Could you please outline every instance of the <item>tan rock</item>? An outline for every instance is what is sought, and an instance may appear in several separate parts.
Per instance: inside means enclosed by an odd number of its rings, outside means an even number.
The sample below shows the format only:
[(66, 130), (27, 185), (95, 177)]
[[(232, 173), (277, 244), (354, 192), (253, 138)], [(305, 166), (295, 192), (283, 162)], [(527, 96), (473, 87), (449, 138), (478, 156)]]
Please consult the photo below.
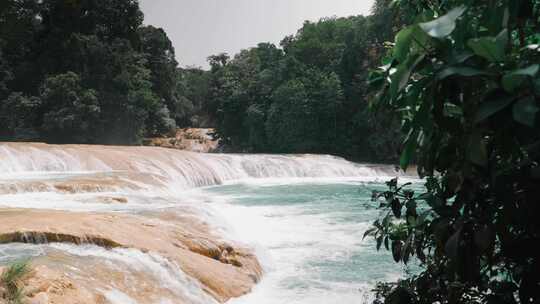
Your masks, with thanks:
[(215, 129), (193, 128), (186, 128), (184, 129), (179, 129), (175, 132), (174, 137), (163, 137), (149, 138), (144, 141), (145, 146), (149, 146), (178, 149), (189, 151), (206, 153), (215, 151), (220, 143), (212, 138), (211, 134), (215, 132)]
[[(27, 210), (0, 210), (0, 243), (21, 242), (64, 242), (76, 244), (90, 243), (107, 248), (121, 247), (138, 249), (144, 252), (154, 252), (177, 263), (185, 273), (201, 282), (205, 291), (221, 302), (248, 293), (262, 275), (262, 270), (256, 258), (249, 250), (224, 242), (208, 231), (206, 226), (189, 217), (166, 216), (153, 218), (124, 214), (82, 213), (55, 211)], [(66, 296), (74, 285), (70, 281), (56, 280), (47, 289), (49, 294)]]
[(49, 302), (49, 298), (47, 293), (45, 292), (41, 292), (29, 299), (28, 303), (31, 304), (48, 304)]

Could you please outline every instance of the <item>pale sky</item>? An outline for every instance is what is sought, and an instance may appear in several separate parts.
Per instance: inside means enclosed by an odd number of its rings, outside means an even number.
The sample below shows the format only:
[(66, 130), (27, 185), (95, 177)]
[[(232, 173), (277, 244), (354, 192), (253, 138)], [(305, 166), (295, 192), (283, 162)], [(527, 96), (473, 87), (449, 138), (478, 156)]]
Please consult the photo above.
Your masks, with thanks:
[(200, 66), (207, 68), (206, 58), (210, 55), (226, 52), (232, 55), (243, 49), (254, 46), (260, 42), (271, 42), (277, 44), (287, 35), (294, 34), (302, 25), (305, 20), (316, 21), (322, 17), (335, 16), (343, 17), (362, 14), (367, 16), (374, 0), (139, 0), (141, 8), (145, 15), (145, 24), (164, 28), (174, 45), (177, 59), (181, 66)]

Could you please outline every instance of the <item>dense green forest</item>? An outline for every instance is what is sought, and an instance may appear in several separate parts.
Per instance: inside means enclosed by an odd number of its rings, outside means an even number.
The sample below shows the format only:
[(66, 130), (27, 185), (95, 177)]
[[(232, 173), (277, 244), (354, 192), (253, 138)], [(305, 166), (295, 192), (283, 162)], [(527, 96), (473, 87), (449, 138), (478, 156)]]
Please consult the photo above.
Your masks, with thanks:
[(163, 133), (175, 126), (175, 121), (181, 121), (184, 108), (177, 90), (177, 64), (172, 46), (164, 31), (150, 26), (142, 26), (143, 16), (136, 0), (112, 1), (101, 0), (89, 1), (66, 1), (6, 0), (0, 3), (0, 136), (4, 139), (39, 139), (51, 142), (70, 143), (137, 143), (143, 135)]
[(210, 57), (212, 80), (210, 97), (217, 112), (217, 128), (219, 136), (234, 147), (253, 152), (309, 152), (339, 154), (367, 159), (389, 160), (397, 155), (400, 143), (399, 124), (383, 111), (376, 114), (369, 111), (367, 80), (370, 69), (376, 66), (385, 50), (382, 43), (393, 38), (392, 13), (389, 9), (378, 11), (370, 17), (359, 16), (355, 17), (323, 19), (316, 23), (306, 22), (296, 35), (283, 38), (279, 48), (266, 42), (230, 58), (225, 54)]
[(377, 1), (371, 17), (325, 18), (317, 22), (306, 22), (296, 35), (285, 37), (279, 46), (263, 43), (234, 55), (218, 54), (209, 57), (210, 71), (194, 68), (179, 68), (171, 42), (163, 30), (152, 26), (143, 26), (143, 15), (136, 0), (109, 1), (25, 0), (5, 0), (0, 5), (0, 138), (4, 140), (41, 140), (54, 143), (82, 143), (137, 144), (146, 136), (165, 135), (176, 127), (216, 127), (218, 136), (230, 151), (289, 153), (331, 153), (357, 159), (387, 161), (397, 157), (401, 140), (398, 130), (399, 122), (386, 111), (369, 112), (367, 80), (370, 69), (375, 68), (386, 49), (382, 42), (391, 40), (401, 21), (398, 15), (387, 5), (390, 1)]

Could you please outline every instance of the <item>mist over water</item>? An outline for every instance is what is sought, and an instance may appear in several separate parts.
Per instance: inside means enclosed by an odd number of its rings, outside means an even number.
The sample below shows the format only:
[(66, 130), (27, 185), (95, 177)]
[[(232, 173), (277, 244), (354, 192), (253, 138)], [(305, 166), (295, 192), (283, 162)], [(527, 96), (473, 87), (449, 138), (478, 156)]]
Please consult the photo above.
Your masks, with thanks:
[[(0, 170), (7, 173), (0, 175), (0, 208), (17, 208), (143, 214), (152, 212), (179, 213), (201, 219), (223, 238), (242, 243), (254, 249), (265, 270), (263, 280), (249, 295), (229, 301), (234, 304), (345, 303), (368, 303), (372, 298), (371, 290), (377, 281), (391, 280), (403, 275), (404, 270), (393, 262), (389, 253), (375, 251), (373, 241), (361, 238), (379, 213), (370, 199), (372, 190), (384, 190), (384, 181), (397, 174), (392, 167), (355, 164), (337, 157), (312, 155), (241, 155), (199, 154), (158, 148), (81, 146), (53, 146), (37, 144), (0, 144)], [(211, 298), (179, 268), (156, 255), (133, 251), (111, 252), (101, 248), (70, 245), (23, 245), (19, 247), (9, 244), (0, 247), (0, 264), (8, 263), (14, 252), (23, 252), (28, 256), (46, 256), (58, 251), (74, 260), (92, 258), (97, 262), (115, 260), (125, 264), (142, 264), (144, 268), (125, 271), (143, 273), (171, 283), (166, 285), (159, 303), (169, 303), (166, 297), (179, 292), (192, 303), (213, 303)], [(128, 289), (103, 287), (106, 298), (112, 303), (138, 303)]]

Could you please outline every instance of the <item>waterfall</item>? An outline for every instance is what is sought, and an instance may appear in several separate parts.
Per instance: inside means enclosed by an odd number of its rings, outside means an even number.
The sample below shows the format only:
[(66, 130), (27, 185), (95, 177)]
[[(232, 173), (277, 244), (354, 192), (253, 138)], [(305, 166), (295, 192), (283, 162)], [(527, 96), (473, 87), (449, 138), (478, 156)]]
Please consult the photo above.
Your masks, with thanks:
[[(0, 143), (0, 212), (16, 214), (11, 221), (4, 220), (6, 231), (2, 231), (6, 240), (36, 244), (22, 246), (24, 250), (31, 251), (36, 248), (47, 248), (46, 254), (37, 259), (54, 270), (69, 274), (71, 280), (94, 289), (89, 292), (102, 294), (109, 303), (177, 303), (179, 298), (181, 303), (214, 303), (247, 293), (260, 272), (250, 270), (249, 265), (258, 265), (257, 259), (248, 259), (249, 255), (240, 257), (247, 261), (244, 268), (229, 270), (230, 265), (243, 266), (240, 262), (230, 259), (220, 251), (209, 260), (215, 263), (226, 263), (217, 268), (215, 278), (204, 271), (199, 271), (206, 260), (192, 259), (190, 255), (176, 255), (179, 248), (189, 248), (192, 255), (208, 252), (223, 241), (235, 241), (228, 222), (223, 219), (223, 212), (214, 203), (227, 196), (207, 196), (210, 188), (197, 188), (232, 183), (257, 183), (309, 181), (326, 179), (385, 180), (397, 174), (392, 166), (357, 164), (338, 157), (326, 155), (290, 155), (208, 154), (153, 147), (98, 146), (86, 145), (52, 145), (37, 143)], [(105, 249), (111, 247), (104, 243), (122, 235), (121, 240), (131, 246), (129, 233), (160, 230), (158, 250), (146, 251), (147, 242), (136, 243), (139, 250), (125, 248)], [(35, 214), (43, 214), (59, 221), (44, 221), (33, 230), (26, 223), (40, 216)], [(110, 266), (118, 279), (101, 285), (100, 280), (107, 281)], [(123, 231), (102, 228), (109, 223), (118, 225)], [(123, 285), (124, 278), (141, 283), (135, 286)], [(58, 255), (69, 258), (70, 263), (56, 263)], [(0, 246), (0, 266), (2, 251), (11, 248), (11, 244)], [(83, 216), (95, 215), (90, 222), (82, 222)], [(70, 244), (47, 244), (56, 239)], [(188, 240), (184, 245), (178, 244), (178, 236)], [(88, 230), (93, 235), (85, 240), (84, 235)], [(237, 280), (228, 280), (231, 270)], [(171, 261), (182, 262), (181, 268)], [(93, 234), (104, 232), (103, 238)], [(143, 268), (131, 269), (136, 264)], [(84, 281), (96, 277), (97, 281)]]
[(0, 172), (11, 180), (18, 180), (17, 177), (23, 178), (27, 181), (37, 176), (41, 181), (45, 177), (56, 179), (68, 176), (84, 174), (84, 178), (110, 179), (119, 184), (129, 179), (132, 187), (154, 185), (174, 189), (187, 189), (196, 187), (216, 185), (238, 180), (269, 178), (304, 178), (371, 177), (396, 175), (390, 166), (372, 166), (355, 164), (338, 157), (323, 155), (251, 155), (229, 154), (204, 154), (168, 149), (148, 147), (119, 147), (74, 145), (60, 146), (41, 144), (0, 144)]

